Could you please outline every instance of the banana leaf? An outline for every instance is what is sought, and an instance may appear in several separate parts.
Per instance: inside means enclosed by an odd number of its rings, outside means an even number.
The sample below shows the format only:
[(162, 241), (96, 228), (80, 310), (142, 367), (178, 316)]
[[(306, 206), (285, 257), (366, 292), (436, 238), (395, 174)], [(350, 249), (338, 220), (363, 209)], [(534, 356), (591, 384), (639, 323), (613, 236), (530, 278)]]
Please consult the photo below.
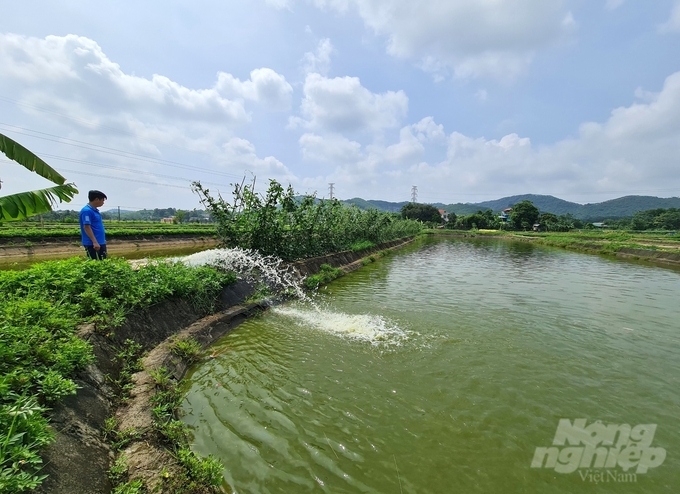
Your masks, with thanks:
[(26, 192), (0, 197), (0, 221), (15, 221), (24, 219), (31, 216), (51, 211), (53, 207), (58, 202), (70, 202), (78, 192), (74, 184), (70, 183), (44, 189)]
[(64, 177), (33, 153), (7, 136), (0, 134), (0, 152), (4, 153), (9, 158), (15, 161), (31, 171), (32, 171), (56, 184), (63, 185), (66, 180)]

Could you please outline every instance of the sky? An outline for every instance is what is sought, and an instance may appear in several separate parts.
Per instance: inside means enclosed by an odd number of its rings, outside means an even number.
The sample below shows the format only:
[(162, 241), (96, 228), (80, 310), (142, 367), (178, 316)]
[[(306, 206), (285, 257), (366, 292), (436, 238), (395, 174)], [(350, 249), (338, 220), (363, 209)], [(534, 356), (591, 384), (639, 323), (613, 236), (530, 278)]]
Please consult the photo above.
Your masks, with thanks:
[[(87, 190), (100, 189), (109, 197), (103, 209), (202, 208), (190, 185), (193, 180), (229, 200), (234, 183), (254, 181), (257, 191), (265, 192), (270, 179), (322, 198), (335, 197), (398, 201), (416, 200), (425, 203), (472, 203), (520, 194), (548, 194), (578, 203), (594, 203), (627, 195), (680, 196), (680, 0), (228, 0), (87, 2), (70, 0), (20, 2), (0, 2), (0, 132), (32, 150), (79, 188), (79, 196), (59, 209), (78, 209), (87, 202)], [(49, 187), (53, 184), (2, 156), (0, 162), (1, 195)]]

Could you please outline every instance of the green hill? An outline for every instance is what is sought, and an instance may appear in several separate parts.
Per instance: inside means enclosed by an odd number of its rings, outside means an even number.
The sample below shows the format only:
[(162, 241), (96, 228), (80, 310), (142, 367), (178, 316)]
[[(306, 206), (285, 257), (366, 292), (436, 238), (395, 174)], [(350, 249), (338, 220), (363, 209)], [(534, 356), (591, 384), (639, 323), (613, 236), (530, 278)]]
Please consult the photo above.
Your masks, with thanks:
[(599, 203), (589, 204), (583, 205), (579, 215), (574, 214), (575, 217), (595, 221), (607, 219), (614, 219), (632, 216), (635, 212), (656, 209), (680, 208), (680, 198), (676, 197), (668, 198), (660, 198), (652, 196), (627, 196)]
[(476, 205), (485, 208), (489, 208), (495, 211), (500, 211), (524, 200), (529, 200), (542, 212), (549, 212), (558, 215), (571, 214), (578, 218), (577, 213), (583, 206), (580, 204), (571, 202), (560, 199), (550, 195), (523, 194), (525, 195), (519, 195), (506, 197), (492, 201), (485, 201)]
[(400, 212), (403, 206), (408, 203), (408, 201), (400, 202), (396, 203), (392, 202), (377, 200), (366, 200), (359, 198), (355, 198), (347, 200), (341, 202), (351, 205), (355, 205), (363, 210), (373, 209), (377, 209), (381, 211), (394, 212)]

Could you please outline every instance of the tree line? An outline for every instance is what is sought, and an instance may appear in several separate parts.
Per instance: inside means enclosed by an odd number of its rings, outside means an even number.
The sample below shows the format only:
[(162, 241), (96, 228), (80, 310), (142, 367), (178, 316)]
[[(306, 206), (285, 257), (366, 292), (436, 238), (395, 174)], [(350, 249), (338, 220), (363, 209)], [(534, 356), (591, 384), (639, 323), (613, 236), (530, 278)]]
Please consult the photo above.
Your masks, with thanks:
[[(449, 229), (461, 230), (482, 229), (497, 229), (521, 231), (531, 230), (535, 224), (539, 224), (542, 231), (564, 232), (574, 229), (590, 229), (595, 228), (594, 224), (575, 218), (570, 214), (557, 215), (549, 212), (541, 212), (530, 200), (523, 200), (513, 205), (512, 210), (505, 218), (489, 209), (483, 210), (467, 215), (458, 215), (449, 212), (447, 221), (437, 208), (431, 205), (415, 203), (410, 203), (403, 206), (401, 210), (402, 218), (420, 221), (432, 228), (443, 227)], [(639, 231), (652, 230), (680, 230), (680, 208), (659, 208), (637, 212), (630, 217), (611, 220), (602, 222), (607, 228)]]

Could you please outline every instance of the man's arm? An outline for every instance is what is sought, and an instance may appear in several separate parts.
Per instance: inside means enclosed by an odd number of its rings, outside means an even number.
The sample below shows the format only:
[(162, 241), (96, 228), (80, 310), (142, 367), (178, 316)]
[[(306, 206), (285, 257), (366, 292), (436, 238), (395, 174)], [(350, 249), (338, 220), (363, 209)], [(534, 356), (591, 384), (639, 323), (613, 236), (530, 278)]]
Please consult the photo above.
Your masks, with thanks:
[(97, 251), (100, 250), (100, 245), (97, 241), (91, 227), (92, 226), (88, 224), (84, 224), (83, 229), (88, 238), (92, 239), (94, 249)]

